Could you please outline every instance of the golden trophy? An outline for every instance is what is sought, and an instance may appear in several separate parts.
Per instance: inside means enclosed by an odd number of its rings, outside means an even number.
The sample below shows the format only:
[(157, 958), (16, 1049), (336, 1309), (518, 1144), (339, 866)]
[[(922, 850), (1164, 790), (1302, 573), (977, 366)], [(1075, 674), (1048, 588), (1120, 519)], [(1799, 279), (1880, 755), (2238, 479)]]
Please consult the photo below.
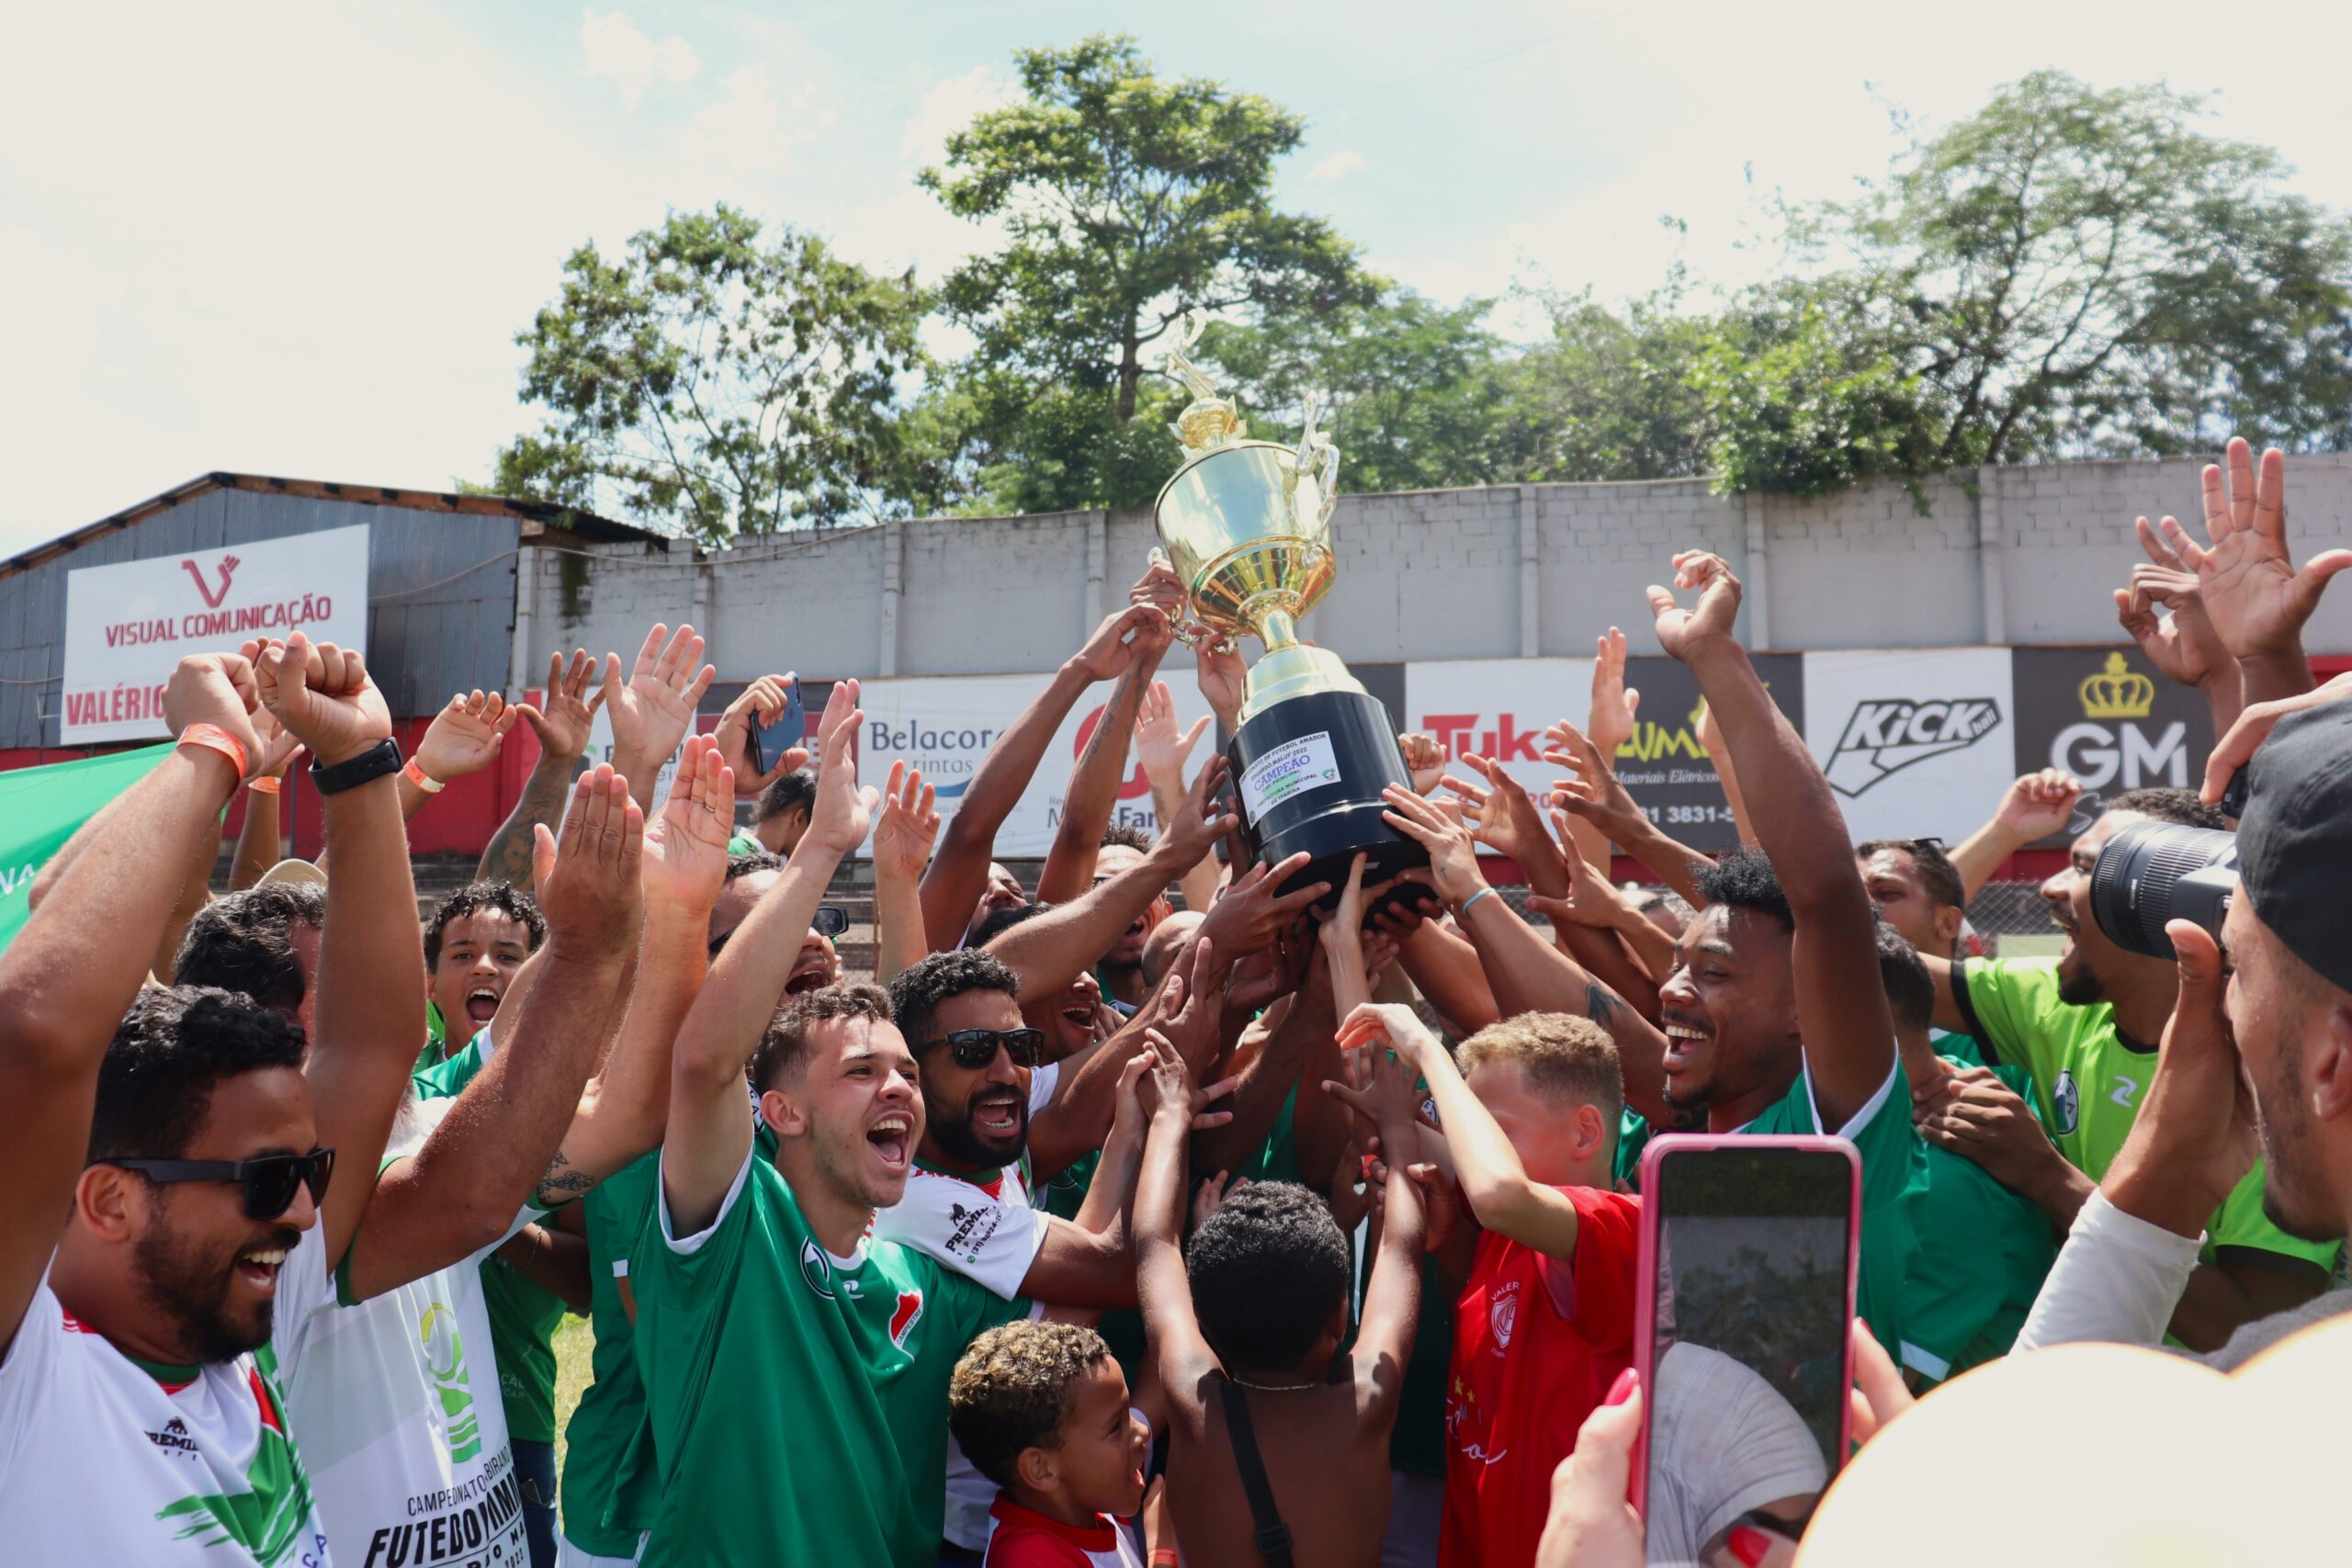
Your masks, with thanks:
[(1155, 502), (1156, 532), (1186, 592), (1189, 615), (1176, 629), (1186, 642), (1231, 649), (1244, 633), (1257, 636), (1266, 651), (1249, 671), (1238, 727), (1227, 747), (1246, 839), (1261, 863), (1272, 864), (1303, 850), (1314, 858), (1295, 880), (1343, 886), (1354, 853), (1367, 853), (1366, 885), (1427, 861), (1426, 852), (1383, 820), (1383, 789), (1410, 783), (1390, 717), (1334, 654), (1299, 640), (1296, 620), (1323, 598), (1335, 581), (1330, 530), (1340, 453), (1317, 426), (1315, 404), (1306, 407), (1304, 434), (1295, 447), (1248, 437), (1240, 412), (1190, 358), (1204, 321), (1196, 310), (1181, 324), (1164, 368), (1193, 395), (1172, 426), (1187, 454)]

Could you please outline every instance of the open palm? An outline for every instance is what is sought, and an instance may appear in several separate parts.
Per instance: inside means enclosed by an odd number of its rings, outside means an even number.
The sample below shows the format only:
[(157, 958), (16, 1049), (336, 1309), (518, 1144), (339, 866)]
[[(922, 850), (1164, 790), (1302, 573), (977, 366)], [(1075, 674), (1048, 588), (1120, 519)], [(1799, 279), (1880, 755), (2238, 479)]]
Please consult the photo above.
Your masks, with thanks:
[(2332, 575), (2352, 566), (2352, 550), (2335, 549), (2315, 556), (2298, 571), (2289, 555), (2284, 528), (2284, 455), (2275, 447), (2263, 453), (2258, 478), (2247, 442), (2233, 437), (2226, 450), (2227, 478), (2220, 466), (2208, 465), (2202, 477), (2205, 519), (2211, 545), (2200, 545), (2172, 517), (2161, 522), (2167, 540), (2198, 580), (2204, 608), (2223, 645), (2239, 659), (2276, 656), (2291, 651)]
[(733, 812), (733, 772), (723, 760), (712, 737), (691, 737), (662, 811), (646, 828), (639, 879), (648, 903), (666, 903), (684, 909), (707, 912), (724, 886)]

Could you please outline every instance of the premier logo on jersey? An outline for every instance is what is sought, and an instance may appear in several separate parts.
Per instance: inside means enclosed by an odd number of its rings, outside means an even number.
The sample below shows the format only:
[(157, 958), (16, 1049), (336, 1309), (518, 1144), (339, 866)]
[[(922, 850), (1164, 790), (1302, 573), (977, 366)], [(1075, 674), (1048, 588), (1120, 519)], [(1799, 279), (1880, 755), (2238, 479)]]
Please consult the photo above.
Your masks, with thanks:
[(1927, 760), (1969, 748), (2001, 725), (2000, 705), (1991, 698), (1915, 699), (1898, 698), (1858, 702), (1824, 770), (1828, 781), (1843, 795), (1858, 796), (1894, 773)]
[(920, 1289), (900, 1291), (889, 1322), (888, 1331), (891, 1340), (902, 1350), (906, 1349), (908, 1337), (922, 1314), (924, 1303), (923, 1292)]

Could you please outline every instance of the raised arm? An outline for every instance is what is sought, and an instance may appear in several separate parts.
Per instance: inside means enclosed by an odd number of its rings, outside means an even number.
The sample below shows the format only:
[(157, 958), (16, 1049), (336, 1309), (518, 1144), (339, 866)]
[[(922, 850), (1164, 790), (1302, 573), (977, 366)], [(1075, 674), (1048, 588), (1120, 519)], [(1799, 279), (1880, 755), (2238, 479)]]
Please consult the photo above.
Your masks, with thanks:
[[(1204, 716), (1187, 729), (1180, 729), (1167, 682), (1155, 681), (1144, 699), (1136, 719), (1136, 750), (1149, 785), (1157, 816), (1163, 823), (1173, 818), (1188, 792), (1184, 767), (1193, 749), (1212, 720)], [(1188, 909), (1206, 910), (1214, 901), (1220, 882), (1219, 866), (1213, 855), (1207, 855), (1177, 879)]]
[(1654, 586), (1648, 591), (1662, 645), (1691, 669), (1719, 726), (1751, 805), (1763, 850), (1770, 858), (1795, 919), (1792, 948), (1798, 1020), (1818, 1112), (1825, 1126), (1838, 1128), (1866, 1105), (1887, 1078), (1894, 1061), (1893, 1024), (1877, 972), (1874, 910), (1858, 869), (1847, 827), (1817, 762), (1770, 698), (1732, 632), (1741, 587), (1720, 557), (1687, 551), (1676, 558), (1677, 587), (1699, 592), (1696, 609), (1680, 610), (1668, 589)]
[(684, 624), (664, 642), (667, 627), (658, 622), (650, 631), (634, 661), (628, 682), (621, 682), (618, 654), (606, 654), (602, 694), (613, 738), (613, 766), (631, 781), (630, 789), (641, 810), (650, 814), (658, 773), (692, 727), (696, 705), (716, 677), (715, 668), (701, 662), (706, 640)]
[(1421, 1190), (1407, 1174), (1419, 1136), (1414, 1059), (1402, 1050), (1392, 1054), (1363, 1026), (1366, 1019), (1395, 1027), (1399, 1020), (1430, 1046), (1430, 1056), (1443, 1059), (1446, 1054), (1403, 1007), (1366, 1005), (1354, 1010), (1348, 1021), (1356, 1028), (1341, 1032), (1341, 1047), (1371, 1049), (1368, 1091), (1327, 1082), (1322, 1089), (1351, 1104), (1375, 1130), (1387, 1165), (1378, 1247), (1366, 1288), (1355, 1353), (1360, 1387), (1368, 1379), (1379, 1398), (1392, 1401), (1399, 1390), (1417, 1326), (1426, 1213)]
[(1179, 1066), (1154, 1062), (1148, 1076), (1154, 1087), (1145, 1148), (1136, 1195), (1137, 1292), (1154, 1366), (1164, 1390), (1197, 1406), (1203, 1398), (1202, 1380), (1220, 1366), (1198, 1327), (1182, 1248), (1186, 1203), (1186, 1148), (1191, 1119)]
[(1136, 1303), (1136, 1269), (1128, 1221), (1142, 1155), (1144, 1122), (1136, 1084), (1154, 1058), (1148, 1049), (1126, 1061), (1117, 1082), (1116, 1111), (1088, 1190), (1074, 1222), (1050, 1217), (1045, 1239), (1021, 1283), (1020, 1293), (1033, 1300), (1079, 1307), (1133, 1307)]
[[(773, 765), (762, 771), (753, 729), (779, 722), (797, 676), (786, 673), (763, 675), (749, 683), (743, 693), (728, 705), (713, 733), (721, 759), (733, 772), (737, 797), (755, 798), (778, 778), (805, 765), (810, 753), (797, 743), (785, 748)], [(801, 737), (787, 737), (797, 742)]]
[(1148, 615), (1133, 638), (1131, 664), (1118, 678), (1110, 699), (1074, 765), (1061, 818), (1038, 880), (1036, 897), (1039, 902), (1059, 903), (1075, 897), (1091, 885), (1102, 837), (1127, 773), (1127, 744), (1145, 695), (1150, 691), (1152, 677), (1172, 637), (1164, 616), (1155, 622)]
[(1752, 817), (1747, 807), (1745, 795), (1738, 783), (1737, 773), (1712, 711), (1702, 700), (1696, 716), (1695, 732), (1701, 746), (1708, 754), (1717, 773), (1719, 784), (1734, 821), (1736, 833), (1741, 847), (1753, 850), (1759, 845)]
[(1965, 897), (1973, 899), (2008, 857), (2035, 840), (2065, 830), (2084, 786), (2062, 769), (2047, 768), (2019, 777), (2007, 787), (1993, 817), (1950, 853), (1952, 863), (1962, 876)]
[(1572, 821), (1582, 819), (1599, 826), (1624, 852), (1650, 869), (1664, 884), (1698, 908), (1707, 902), (1696, 881), (1696, 870), (1708, 863), (1706, 857), (1661, 833), (1614, 773), (1598, 745), (1565, 721), (1551, 727), (1546, 737), (1553, 744), (1544, 754), (1546, 761), (1571, 771), (1576, 777), (1558, 781), (1551, 804), (1566, 811)]
[[(326, 860), (331, 868), (318, 963), (315, 1032), (305, 1070), (314, 1098), (319, 1140), (335, 1150), (345, 1180), (332, 1184), (322, 1210), (320, 1238), (333, 1258), (344, 1256), (369, 1199), (377, 1165), (424, 1036), (424, 972), (414, 892), (394, 774), (385, 775), (322, 797)], [(367, 754), (391, 737), (390, 716), (358, 652), (309, 640), (298, 631), (282, 644), (254, 645), (259, 699), (324, 769)]]
[[(502, 694), (475, 691), (455, 694), (432, 721), (398, 781), (403, 820), (413, 819), (439, 789), (454, 779), (481, 771), (492, 764), (521, 711), (506, 703)], [(418, 784), (419, 774), (432, 785)]]
[(920, 880), (940, 827), (934, 787), (925, 783), (920, 770), (909, 770), (902, 761), (892, 765), (873, 833), (872, 860), (875, 882), (876, 979), (883, 986), (930, 953), (922, 911)]
[(921, 891), (930, 950), (949, 951), (961, 941), (986, 883), (995, 836), (1028, 786), (1052, 737), (1080, 695), (1097, 680), (1114, 679), (1127, 670), (1136, 655), (1132, 639), (1161, 615), (1148, 605), (1135, 605), (1105, 619), (1083, 647), (1059, 668), (1047, 687), (995, 741), (970, 782), (954, 816), (945, 823), (940, 848), (924, 874)]
[(2352, 550), (2338, 548), (2319, 553), (2296, 569), (2285, 538), (2284, 455), (2275, 447), (2262, 453), (2258, 479), (2248, 443), (2233, 437), (2225, 448), (2226, 481), (2222, 466), (2207, 465), (2202, 475), (2203, 509), (2210, 545), (2200, 545), (2171, 517), (2162, 519), (2164, 536), (2199, 582), (2203, 606), (2222, 643), (2238, 660), (2244, 678), (2243, 700), (2247, 705), (2310, 692), (2314, 683), (2301, 634), (2334, 574), (2352, 566)]
[[(1627, 642), (1622, 628), (1613, 626), (1596, 638), (1596, 654), (1586, 729), (1604, 766), (1612, 773), (1620, 747), (1631, 740), (1635, 732), (1640, 693), (1625, 685)], [(1580, 817), (1571, 818), (1571, 843), (1585, 858), (1609, 864), (1612, 840), (1603, 823)]]
[(2144, 515), (2135, 519), (2135, 532), (2149, 560), (2132, 569), (2128, 587), (2113, 591), (2120, 622), (2149, 660), (2168, 679), (2200, 691), (2206, 697), (2217, 737), (2225, 732), (2245, 706), (2244, 674), (2204, 608), (2200, 581), (2181, 555), (2160, 538)]
[(1178, 953), (1170, 972), (1131, 1019), (1108, 1038), (1086, 1046), (1064, 1060), (1055, 1098), (1032, 1119), (1028, 1144), (1033, 1168), (1041, 1179), (1057, 1175), (1079, 1158), (1101, 1147), (1114, 1113), (1116, 1088), (1126, 1064), (1143, 1050), (1155, 1029), (1205, 1069), (1217, 1018), (1217, 989), (1227, 967), (1214, 944), (1196, 936)]
[(244, 797), (245, 814), (232, 858), (229, 891), (239, 892), (255, 886), (282, 855), (281, 794), (284, 777), (305, 755), (303, 748), (263, 710), (255, 710), (254, 728), (262, 741), (263, 754), (256, 763)]
[(346, 1263), (349, 1290), (364, 1300), (457, 1262), (498, 1238), (537, 1186), (615, 1021), (616, 994), (637, 928), (639, 848), (644, 828), (623, 778), (601, 766), (578, 781), (559, 841), (539, 836), (538, 903), (548, 925), (542, 968), (513, 1030), (413, 1156), (394, 1162), (380, 1178)]
[[(88, 1149), (99, 1067), (116, 1028), (140, 990), (187, 865), (217, 826), (220, 808), (240, 784), (241, 767), (224, 751), (189, 739), (111, 805), (105, 820), (0, 955), (0, 1101), (9, 1108), (12, 1134), (0, 1143), (0, 1348), (10, 1342), (55, 1247)], [(248, 661), (236, 656), (205, 655), (182, 659), (165, 688), (165, 722), (182, 737), (195, 725), (215, 726), (252, 758), (261, 750), (247, 716), (255, 688)]]
[(714, 1217), (752, 1144), (752, 1125), (745, 1105), (745, 1070), (774, 1015), (828, 884), (842, 859), (865, 839), (878, 792), (859, 786), (854, 739), (865, 716), (856, 706), (859, 682), (846, 679), (834, 684), (820, 726), (820, 765), (811, 821), (778, 879), (737, 929), (709, 971), (679, 1032), (673, 1060), (662, 1169), (664, 1197), (680, 1235), (700, 1229)]
[(562, 812), (579, 760), (588, 746), (594, 712), (604, 702), (604, 694), (588, 690), (596, 666), (584, 649), (576, 649), (567, 664), (561, 653), (552, 654), (543, 705), (517, 703), (514, 709), (531, 728), (542, 750), (512, 812), (490, 840), (476, 873), (477, 881), (503, 881), (524, 891), (531, 887), (536, 828), (553, 828)]

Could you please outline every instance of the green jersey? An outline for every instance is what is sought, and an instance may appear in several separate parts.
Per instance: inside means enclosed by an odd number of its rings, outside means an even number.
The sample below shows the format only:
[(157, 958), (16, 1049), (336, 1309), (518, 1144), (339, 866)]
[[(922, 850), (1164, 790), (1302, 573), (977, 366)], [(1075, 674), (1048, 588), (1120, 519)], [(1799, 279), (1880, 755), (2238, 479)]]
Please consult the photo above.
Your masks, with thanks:
[(1973, 1161), (1924, 1142), (1905, 1200), (1920, 1252), (1904, 1288), (1901, 1365), (1928, 1382), (1938, 1382), (2008, 1352), (2055, 1258), (2056, 1241), (2048, 1219), (2037, 1205), (1998, 1182)]
[[(2022, 1067), (2032, 1080), (2030, 1100), (2063, 1156), (2096, 1182), (2102, 1179), (2131, 1130), (2157, 1063), (2157, 1047), (2127, 1041), (2117, 1030), (2109, 1004), (2074, 1006), (2060, 998), (2055, 960), (1971, 960), (1953, 971), (1953, 991), (1973, 1033), (1989, 1043), (2006, 1063)], [(2269, 1264), (2300, 1275), (2331, 1272), (2341, 1244), (2307, 1242), (2287, 1235), (2262, 1213), (2265, 1169), (2258, 1161), (2208, 1224), (2203, 1260), (2230, 1252), (2272, 1254)]]
[(677, 1236), (658, 1190), (629, 1264), (638, 1309), (635, 1337), (661, 1489), (643, 1564), (776, 1561), (926, 1568), (937, 1562), (942, 1532), (948, 1386), (956, 1359), (978, 1333), (1030, 1313), (1026, 1300), (1008, 1301), (909, 1247), (866, 1238), (849, 1258), (831, 1255), (812, 1235), (782, 1173), (749, 1152), (714, 1221), (698, 1233)]
[[(520, 1274), (495, 1253), (479, 1265), (510, 1438), (528, 1441), (553, 1442), (557, 1364), (552, 1339), (567, 1310), (561, 1298)], [(420, 1099), (455, 1097), (481, 1072), (489, 1056), (485, 1027), (458, 1054), (417, 1071), (413, 1080)]]
[(564, 1539), (580, 1551), (593, 1557), (628, 1559), (635, 1557), (644, 1520), (616, 1518), (616, 1499), (621, 1496), (624, 1461), (646, 1418), (646, 1399), (633, 1352), (633, 1327), (621, 1294), (631, 1252), (645, 1224), (658, 1178), (658, 1155), (649, 1154), (590, 1190), (582, 1201), (590, 1253), (593, 1330), (592, 1380), (565, 1429), (566, 1453), (560, 1488)]

